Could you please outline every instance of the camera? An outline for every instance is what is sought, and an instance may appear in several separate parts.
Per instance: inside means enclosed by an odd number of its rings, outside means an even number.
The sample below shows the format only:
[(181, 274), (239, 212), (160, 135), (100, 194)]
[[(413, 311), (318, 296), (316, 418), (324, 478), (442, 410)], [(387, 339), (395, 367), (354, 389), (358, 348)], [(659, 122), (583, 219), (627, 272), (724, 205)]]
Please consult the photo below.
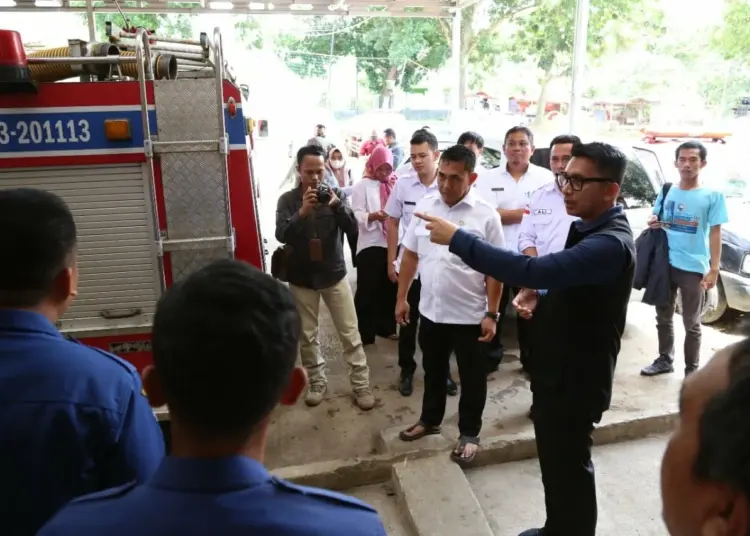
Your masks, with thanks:
[(325, 185), (320, 185), (317, 190), (317, 194), (318, 202), (324, 205), (329, 204), (332, 198), (329, 189)]

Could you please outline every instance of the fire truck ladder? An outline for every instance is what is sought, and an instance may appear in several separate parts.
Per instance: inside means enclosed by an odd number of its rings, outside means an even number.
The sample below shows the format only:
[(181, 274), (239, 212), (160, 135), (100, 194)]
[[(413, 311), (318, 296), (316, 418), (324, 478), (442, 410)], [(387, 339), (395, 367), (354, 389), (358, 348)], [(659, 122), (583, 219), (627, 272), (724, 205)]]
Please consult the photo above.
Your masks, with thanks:
[[(229, 145), (226, 129), (223, 85), (225, 73), (221, 34), (219, 28), (215, 29), (211, 43), (203, 36), (200, 42), (188, 43), (213, 53), (213, 78), (199, 77), (188, 79), (154, 79), (151, 36), (140, 27), (135, 34), (135, 52), (141, 103), (141, 112), (144, 134), (144, 148), (148, 163), (154, 208), (156, 204), (155, 170), (160, 170), (165, 206), (166, 232), (159, 231), (157, 215), (156, 246), (160, 259), (169, 251), (173, 278), (177, 280), (214, 260), (234, 257), (235, 239), (231, 216), (227, 161)], [(153, 83), (156, 130), (153, 128), (152, 108), (148, 103), (147, 82)]]

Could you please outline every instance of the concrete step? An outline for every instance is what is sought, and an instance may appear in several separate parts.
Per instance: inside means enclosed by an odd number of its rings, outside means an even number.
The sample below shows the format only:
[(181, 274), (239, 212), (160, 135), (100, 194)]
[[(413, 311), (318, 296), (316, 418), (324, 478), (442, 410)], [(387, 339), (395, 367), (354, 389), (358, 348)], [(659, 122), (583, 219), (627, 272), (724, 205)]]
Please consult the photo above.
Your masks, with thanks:
[[(598, 502), (598, 515), (597, 536), (668, 536), (667, 531), (661, 518), (660, 473), (661, 461), (668, 437), (663, 435), (643, 439), (596, 447), (593, 453), (593, 460), (595, 465)], [(545, 520), (544, 495), (537, 458), (524, 461), (492, 465), (465, 471), (471, 489), (478, 500), (495, 536), (516, 536), (524, 530), (541, 526)]]
[(393, 466), (393, 483), (403, 509), (412, 525), (416, 536), (494, 536), (489, 523), (461, 468), (444, 455), (413, 461), (406, 460)]

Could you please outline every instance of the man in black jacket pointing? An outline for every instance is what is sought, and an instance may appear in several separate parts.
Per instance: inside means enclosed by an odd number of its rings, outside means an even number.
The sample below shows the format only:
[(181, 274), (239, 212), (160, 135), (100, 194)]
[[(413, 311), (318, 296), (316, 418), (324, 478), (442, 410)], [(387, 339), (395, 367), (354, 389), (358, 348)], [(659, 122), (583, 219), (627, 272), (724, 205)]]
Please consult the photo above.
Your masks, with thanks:
[(530, 257), (495, 247), (449, 222), (423, 214), (415, 215), (428, 221), (432, 241), (446, 245), (470, 267), (507, 284), (527, 288), (513, 301), (520, 315), (536, 317), (536, 327), (544, 336), (535, 338), (539, 343), (531, 377), (535, 412), (534, 427), (545, 495), (547, 518), (544, 528), (527, 530), (519, 536), (595, 536), (597, 511), (594, 469), (591, 459), (592, 431), (610, 405), (615, 365), (620, 348), (635, 268), (635, 248), (631, 228), (622, 210), (616, 203), (627, 165), (627, 158), (613, 146), (601, 142), (575, 146), (566, 171), (556, 176), (568, 213), (581, 219), (572, 223), (564, 250), (539, 257)]

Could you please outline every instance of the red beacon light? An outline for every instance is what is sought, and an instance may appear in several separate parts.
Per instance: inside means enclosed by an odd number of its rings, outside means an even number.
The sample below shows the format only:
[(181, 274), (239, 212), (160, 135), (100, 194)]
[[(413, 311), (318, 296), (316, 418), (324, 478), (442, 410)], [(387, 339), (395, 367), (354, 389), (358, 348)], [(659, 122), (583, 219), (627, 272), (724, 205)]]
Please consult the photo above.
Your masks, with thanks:
[(24, 50), (20, 34), (12, 30), (4, 30), (0, 29), (0, 93), (29, 93), (36, 92), (37, 86), (32, 80), (27, 58)]

